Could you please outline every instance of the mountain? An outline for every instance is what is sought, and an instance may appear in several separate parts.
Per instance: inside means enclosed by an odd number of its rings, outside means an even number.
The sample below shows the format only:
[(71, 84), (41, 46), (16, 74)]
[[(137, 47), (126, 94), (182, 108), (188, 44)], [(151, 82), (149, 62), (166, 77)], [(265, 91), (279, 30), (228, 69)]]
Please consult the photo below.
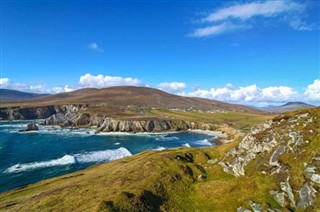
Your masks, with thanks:
[(181, 148), (159, 151), (147, 151), (100, 165), (96, 165), (84, 170), (42, 181), (38, 183), (0, 194), (0, 210), (5, 211), (131, 211), (320, 211), (320, 107), (309, 109), (304, 109), (283, 114), (254, 127), (244, 136), (235, 137), (226, 144), (207, 148)]
[(51, 105), (81, 104), (98, 105), (105, 107), (125, 107), (148, 108), (159, 108), (182, 109), (207, 110), (215, 110), (234, 111), (252, 113), (262, 113), (262, 111), (241, 105), (234, 104), (230, 104), (218, 101), (200, 98), (190, 97), (186, 97), (170, 94), (156, 89), (145, 87), (123, 86), (113, 87), (99, 89), (94, 89), (90, 88), (82, 89), (71, 92), (57, 94), (34, 99), (28, 101), (28, 100), (18, 103), (9, 103), (4, 106), (22, 106)]
[(0, 102), (6, 102), (19, 101), (23, 100), (36, 98), (46, 96), (50, 95), (48, 94), (41, 94), (33, 93), (23, 92), (15, 90), (5, 89), (0, 89)]
[(280, 106), (270, 106), (262, 108), (258, 108), (260, 109), (268, 112), (277, 113), (282, 113), (296, 110), (304, 108), (312, 108), (316, 106), (308, 104), (307, 104), (303, 102), (289, 102), (285, 104)]

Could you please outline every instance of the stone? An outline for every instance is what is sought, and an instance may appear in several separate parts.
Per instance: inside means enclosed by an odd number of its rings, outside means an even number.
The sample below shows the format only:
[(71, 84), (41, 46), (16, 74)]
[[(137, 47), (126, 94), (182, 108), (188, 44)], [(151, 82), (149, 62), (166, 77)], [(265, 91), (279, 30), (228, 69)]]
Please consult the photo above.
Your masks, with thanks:
[(270, 191), (269, 193), (273, 196), (274, 200), (282, 207), (286, 207), (287, 205), (286, 197), (286, 193), (277, 191)]
[(262, 211), (262, 206), (258, 203), (251, 201), (249, 201), (250, 206), (254, 212), (262, 212), (263, 210)]
[(282, 191), (286, 192), (286, 193), (288, 196), (289, 200), (290, 200), (292, 205), (293, 205), (295, 208), (296, 204), (292, 190), (291, 186), (289, 182), (289, 180), (288, 178), (285, 182), (281, 182), (280, 185), (280, 186), (282, 190)]
[(38, 124), (33, 123), (29, 123), (27, 126), (27, 128), (23, 130), (20, 130), (20, 132), (33, 131), (38, 131), (39, 129), (37, 125)]
[(284, 153), (286, 149), (285, 146), (279, 146), (273, 153), (271, 157), (270, 156), (269, 164), (272, 166), (279, 166), (280, 164), (278, 162), (278, 158)]
[(306, 209), (307, 208), (313, 204), (316, 191), (313, 187), (312, 184), (310, 186), (308, 182), (306, 183), (305, 183), (299, 191), (300, 201), (298, 203), (298, 208)]
[(251, 210), (241, 207), (239, 207), (238, 209), (237, 207), (237, 212), (251, 212)]

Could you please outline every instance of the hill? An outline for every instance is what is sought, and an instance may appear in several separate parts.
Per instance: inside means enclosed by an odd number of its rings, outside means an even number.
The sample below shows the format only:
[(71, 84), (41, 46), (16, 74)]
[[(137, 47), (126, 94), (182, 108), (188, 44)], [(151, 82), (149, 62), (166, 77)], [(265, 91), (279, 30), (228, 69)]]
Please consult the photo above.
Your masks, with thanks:
[(72, 211), (76, 210), (109, 211), (244, 211), (250, 209), (257, 211), (320, 211), (320, 108), (313, 109), (304, 109), (284, 114), (256, 126), (247, 135), (232, 142), (219, 146), (198, 149), (188, 148), (182, 148), (160, 151), (148, 151), (135, 155), (104, 164), (94, 166), (85, 170), (43, 181), (29, 186), (4, 193), (0, 195), (0, 209), (4, 211)]
[(316, 106), (308, 104), (307, 104), (303, 102), (289, 102), (285, 104), (280, 106), (272, 106), (264, 108), (258, 108), (260, 109), (268, 112), (277, 113), (282, 113), (296, 110), (304, 108), (312, 108)]
[(18, 91), (14, 90), (6, 89), (0, 89), (0, 102), (20, 101), (23, 100), (36, 98), (40, 97), (47, 96), (50, 94), (43, 94), (31, 93)]
[(153, 88), (126, 86), (121, 86), (117, 87), (113, 87), (100, 89), (82, 89), (66, 93), (61, 93), (49, 96), (33, 99), (29, 101), (18, 102), (3, 104), (3, 106), (25, 106), (48, 105), (84, 104), (95, 105), (101, 105), (104, 107), (123, 107), (152, 108), (188, 109), (201, 110), (217, 110), (234, 111), (252, 113), (262, 113), (259, 110), (240, 105), (226, 103), (218, 101), (200, 98), (188, 97), (184, 97), (171, 94)]

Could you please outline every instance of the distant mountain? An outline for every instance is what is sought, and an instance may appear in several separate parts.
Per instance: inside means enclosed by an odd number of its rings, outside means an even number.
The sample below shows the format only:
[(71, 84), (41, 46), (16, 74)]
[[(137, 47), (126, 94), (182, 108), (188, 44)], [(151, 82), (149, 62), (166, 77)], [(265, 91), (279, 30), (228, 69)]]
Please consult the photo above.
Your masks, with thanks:
[(10, 102), (24, 100), (36, 98), (41, 97), (47, 96), (50, 94), (43, 94), (31, 93), (14, 90), (6, 89), (0, 89), (0, 102)]
[(280, 106), (269, 106), (261, 108), (258, 109), (263, 110), (268, 112), (277, 113), (282, 113), (296, 110), (304, 108), (312, 108), (316, 106), (312, 105), (302, 102), (289, 102), (285, 104)]
[[(34, 99), (32, 101), (28, 100), (23, 102), (23, 106), (50, 105), (82, 104), (99, 105), (107, 106), (124, 107), (153, 108), (183, 109), (204, 110), (213, 110), (234, 111), (252, 113), (265, 113), (262, 111), (241, 105), (234, 104), (230, 104), (218, 101), (201, 98), (191, 97), (185, 97), (171, 94), (155, 89), (146, 87), (124, 86), (118, 86), (116, 87), (112, 87), (100, 89), (88, 88), (78, 90), (71, 92), (57, 94)], [(15, 103), (11, 103), (7, 106), (15, 106)]]

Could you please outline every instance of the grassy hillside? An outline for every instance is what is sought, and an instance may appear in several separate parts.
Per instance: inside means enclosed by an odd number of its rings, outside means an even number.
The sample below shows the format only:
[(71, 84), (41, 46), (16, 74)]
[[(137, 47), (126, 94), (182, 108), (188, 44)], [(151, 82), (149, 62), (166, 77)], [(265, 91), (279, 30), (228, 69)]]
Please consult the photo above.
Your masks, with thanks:
[[(306, 172), (307, 168), (314, 169), (314, 176), (320, 175), (320, 108), (300, 110), (276, 117), (271, 121), (253, 128), (243, 140), (239, 139), (233, 142), (219, 146), (199, 149), (187, 148), (180, 148), (162, 151), (149, 151), (104, 164), (94, 166), (85, 170), (43, 181), (27, 187), (14, 190), (0, 195), (0, 210), (7, 211), (28, 211), (32, 210), (41, 211), (72, 211), (76, 210), (105, 211), (236, 211), (238, 207), (249, 208), (256, 203), (263, 210), (278, 208), (284, 211), (320, 211), (320, 184), (310, 182), (310, 174)], [(270, 147), (270, 151), (263, 150), (249, 153), (254, 155), (244, 167), (245, 174), (235, 177), (233, 173), (223, 169), (221, 163), (229, 163), (231, 168), (239, 155), (245, 156), (251, 149), (244, 149), (245, 144), (249, 141), (253, 144), (264, 148), (275, 141), (269, 136), (273, 136), (277, 141), (276, 145)], [(282, 208), (269, 191), (280, 191), (282, 183), (288, 178), (293, 192), (293, 197), (297, 204), (293, 205), (288, 203)], [(312, 205), (304, 209), (297, 206), (302, 201), (299, 192), (306, 183), (318, 192), (312, 198)], [(281, 146), (285, 146), (287, 150), (276, 158), (279, 165), (273, 166), (269, 165), (273, 153)], [(288, 195), (284, 194), (285, 200), (289, 202)], [(281, 167), (279, 171), (272, 173), (277, 167)], [(240, 154), (233, 155), (234, 151)]]
[(33, 99), (30, 101), (3, 103), (1, 107), (10, 107), (17, 106), (30, 107), (52, 105), (81, 104), (87, 104), (89, 108), (91, 106), (101, 111), (105, 108), (112, 109), (116, 109), (116, 113), (118, 108), (129, 107), (134, 109), (145, 108), (172, 108), (187, 109), (216, 110), (233, 111), (262, 114), (264, 112), (252, 108), (240, 105), (226, 103), (218, 101), (206, 99), (189, 97), (184, 97), (171, 94), (156, 89), (144, 87), (121, 86), (119, 87), (113, 87), (101, 89), (82, 89), (66, 93), (61, 93), (54, 95)]

